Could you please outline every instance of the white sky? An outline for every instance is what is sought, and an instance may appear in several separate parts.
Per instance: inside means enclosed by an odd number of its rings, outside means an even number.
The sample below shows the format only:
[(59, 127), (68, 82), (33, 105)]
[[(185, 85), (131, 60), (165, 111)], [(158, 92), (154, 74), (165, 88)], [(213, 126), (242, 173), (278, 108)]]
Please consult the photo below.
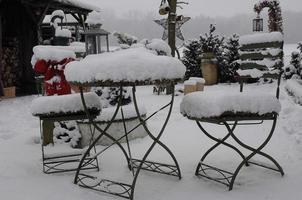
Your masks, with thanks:
[[(178, 0), (181, 1), (185, 1), (189, 2), (189, 5), (184, 5), (184, 10), (178, 9), (178, 14), (184, 14), (191, 17), (200, 15), (211, 16), (209, 17), (224, 16), (229, 17), (237, 14), (246, 13), (253, 13), (253, 6), (255, 2), (258, 2), (258, 0)], [(160, 4), (161, 0), (85, 0), (85, 2), (99, 6), (102, 10), (113, 11), (120, 16), (132, 10), (139, 10), (145, 12), (153, 12), (158, 13), (158, 8)], [(302, 11), (302, 0), (279, 0), (281, 4), (283, 10)]]

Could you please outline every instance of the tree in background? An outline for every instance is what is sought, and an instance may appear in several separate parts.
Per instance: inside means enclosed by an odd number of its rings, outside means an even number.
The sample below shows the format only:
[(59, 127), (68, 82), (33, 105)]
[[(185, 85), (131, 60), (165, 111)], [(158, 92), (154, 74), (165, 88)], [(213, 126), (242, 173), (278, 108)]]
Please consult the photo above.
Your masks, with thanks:
[(183, 63), (186, 67), (185, 79), (187, 80), (188, 79), (191, 77), (202, 77), (202, 75), (200, 67), (201, 61), (200, 57), (201, 53), (201, 45), (199, 41), (197, 40), (192, 40), (185, 44), (184, 47), (182, 61)]
[[(284, 75), (285, 79), (290, 79), (294, 76), (298, 78), (301, 78), (302, 67), (301, 64), (301, 55), (300, 53), (295, 51), (296, 52), (292, 52), (291, 56), (291, 60), (289, 65), (285, 67), (285, 70)], [(301, 50), (301, 48), (300, 44), (298, 48)]]
[(207, 32), (204, 36), (200, 36), (201, 52), (202, 53), (212, 52), (215, 54), (219, 53), (221, 49), (220, 49), (223, 43), (224, 39), (224, 37), (220, 37), (219, 35), (214, 34), (216, 29), (216, 28), (212, 23), (210, 26), (209, 35)]
[(235, 81), (234, 77), (236, 72), (239, 68), (239, 63), (236, 61), (238, 61), (240, 57), (239, 52), (239, 36), (235, 34), (228, 38), (228, 39), (226, 43), (223, 47), (223, 51), (222, 56), (220, 67), (220, 82), (233, 82)]

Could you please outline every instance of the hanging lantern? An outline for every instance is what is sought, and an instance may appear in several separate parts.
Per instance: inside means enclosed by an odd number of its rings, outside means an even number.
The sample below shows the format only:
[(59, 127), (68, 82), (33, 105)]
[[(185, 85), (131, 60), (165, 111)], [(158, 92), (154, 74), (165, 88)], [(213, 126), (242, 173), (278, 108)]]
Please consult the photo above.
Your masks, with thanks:
[(160, 7), (159, 8), (159, 14), (161, 15), (165, 15), (169, 13), (170, 9), (169, 2), (168, 4), (167, 0), (162, 0), (161, 3)]
[(97, 25), (92, 25), (91, 24), (90, 29), (84, 30), (86, 31), (82, 34), (85, 35), (85, 41), (86, 51), (86, 55), (93, 54), (98, 54), (103, 52), (102, 48), (101, 47), (101, 37), (105, 37), (106, 38), (106, 42), (107, 52), (109, 52), (109, 41), (108, 36), (110, 33), (101, 28), (101, 24), (95, 24)]
[(262, 32), (263, 30), (263, 20), (264, 19), (260, 18), (259, 13), (255, 19), (253, 19), (253, 31), (256, 32)]

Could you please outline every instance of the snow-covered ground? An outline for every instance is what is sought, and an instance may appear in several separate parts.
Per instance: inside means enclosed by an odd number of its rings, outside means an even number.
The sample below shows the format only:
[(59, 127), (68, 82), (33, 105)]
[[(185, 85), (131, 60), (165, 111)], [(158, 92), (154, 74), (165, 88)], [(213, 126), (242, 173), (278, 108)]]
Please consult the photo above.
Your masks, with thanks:
[[(184, 118), (179, 112), (182, 95), (176, 97), (172, 115), (162, 140), (174, 153), (180, 164), (183, 178), (179, 180), (173, 177), (146, 172), (142, 172), (139, 178), (135, 194), (135, 200), (181, 200), (185, 199), (192, 200), (206, 199), (213, 200), (285, 200), (294, 200), (302, 198), (302, 107), (294, 103), (284, 89), (285, 82), (281, 83), (281, 99), (282, 108), (273, 138), (264, 150), (277, 159), (285, 171), (286, 176), (282, 177), (277, 173), (253, 166), (243, 169), (238, 176), (233, 190), (229, 192), (225, 186), (209, 181), (195, 177), (194, 172), (197, 164), (201, 156), (213, 143), (199, 131), (195, 123)], [(32, 101), (37, 96), (28, 96), (12, 99), (8, 99), (0, 101), (0, 199), (19, 200), (36, 200), (40, 199), (49, 200), (110, 200), (119, 198), (79, 187), (73, 184), (74, 173), (47, 175), (42, 172), (41, 155), (41, 147), (39, 143), (39, 120), (31, 115), (30, 106)], [(124, 181), (128, 180), (131, 176), (121, 152), (117, 147), (113, 147), (99, 158), (101, 169), (100, 174), (107, 178)], [(226, 170), (232, 171), (240, 159), (233, 152), (226, 148), (222, 148), (208, 158), (207, 163), (215, 164)], [(138, 87), (138, 101), (144, 103), (149, 114), (161, 104), (169, 101), (169, 97), (164, 95), (157, 96), (152, 94), (152, 87)], [(244, 128), (244, 132), (238, 133), (239, 137), (253, 145), (257, 146), (265, 137), (261, 131), (268, 131), (271, 124), (267, 122), (260, 127), (249, 126)], [(132, 153), (139, 158), (152, 142), (149, 138), (132, 141)], [(214, 86), (206, 87), (205, 90), (221, 92), (227, 92), (233, 90), (239, 90), (239, 84), (221, 84)], [(161, 148), (156, 148), (149, 159), (172, 163), (168, 155)], [(261, 90), (270, 94), (275, 91), (275, 84), (245, 86), (245, 90)], [(165, 117), (165, 113), (160, 113), (157, 117), (152, 119), (148, 125), (153, 131), (157, 132)], [(294, 50), (294, 45), (285, 45), (286, 63), (288, 63), (290, 52)], [(214, 131), (220, 136), (224, 129), (211, 125), (205, 125), (209, 130)]]

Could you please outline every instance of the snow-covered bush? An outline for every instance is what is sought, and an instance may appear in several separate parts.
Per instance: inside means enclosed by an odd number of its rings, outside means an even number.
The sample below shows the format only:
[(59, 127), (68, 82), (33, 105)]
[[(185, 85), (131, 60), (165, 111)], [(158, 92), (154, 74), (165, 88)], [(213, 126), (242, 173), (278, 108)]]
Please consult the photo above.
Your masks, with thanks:
[(117, 38), (119, 45), (120, 43), (121, 48), (125, 49), (130, 47), (132, 45), (137, 43), (138, 42), (138, 38), (134, 36), (127, 33), (115, 32), (112, 34)]
[(219, 54), (222, 56), (218, 56), (219, 70), (219, 81), (222, 82), (234, 82), (235, 80), (235, 74), (236, 72), (239, 68), (239, 63), (237, 62), (240, 58), (239, 51), (239, 36), (235, 34), (229, 38), (223, 46), (222, 54)]
[[(111, 88), (105, 87), (95, 87), (97, 88), (93, 88), (93, 89), (101, 99), (102, 105), (103, 108), (107, 108), (112, 106), (116, 106), (118, 104), (118, 100), (120, 93), (119, 88), (115, 87), (109, 87)], [(123, 105), (127, 105), (131, 103), (132, 101), (130, 88), (126, 87), (124, 88), (123, 89), (122, 100), (121, 104)]]
[(297, 78), (301, 78), (302, 76), (302, 71), (301, 58), (301, 54), (299, 52), (294, 51), (291, 55), (291, 60), (289, 65), (285, 67), (284, 71), (284, 78), (287, 79), (291, 79), (293, 77)]
[(212, 23), (210, 26), (209, 34), (206, 33), (204, 36), (200, 36), (200, 40), (201, 48), (202, 53), (211, 52), (215, 53), (219, 51), (219, 49), (222, 45), (224, 40), (224, 38), (214, 34), (216, 29), (216, 28)]
[(53, 125), (55, 125), (55, 127), (53, 131), (53, 139), (55, 143), (66, 143), (70, 145), (70, 146), (74, 148), (78, 147), (80, 139), (81, 139), (81, 135), (78, 129), (78, 127), (76, 123), (76, 121), (68, 121), (64, 122), (57, 122)]
[(186, 80), (190, 78), (191, 77), (202, 77), (201, 68), (200, 70), (201, 58), (200, 59), (201, 51), (201, 45), (199, 41), (197, 40), (190, 40), (189, 42), (184, 45), (183, 55), (182, 60), (183, 63), (186, 67), (186, 71), (185, 78)]

